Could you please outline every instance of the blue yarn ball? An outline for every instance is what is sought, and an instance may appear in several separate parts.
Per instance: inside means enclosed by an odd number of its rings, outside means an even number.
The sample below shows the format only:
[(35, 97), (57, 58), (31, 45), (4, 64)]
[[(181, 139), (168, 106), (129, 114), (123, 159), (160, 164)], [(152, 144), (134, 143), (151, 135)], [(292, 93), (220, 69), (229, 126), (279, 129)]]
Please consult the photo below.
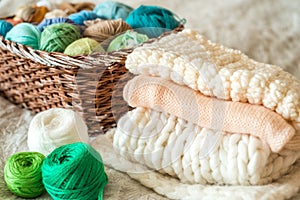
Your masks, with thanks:
[(122, 3), (117, 2), (113, 1), (105, 1), (107, 2), (103, 2), (97, 5), (96, 6), (93, 11), (101, 18), (106, 19), (120, 19), (120, 18), (124, 20), (128, 17), (129, 13), (133, 10), (133, 8), (129, 6)]
[(32, 24), (28, 23), (20, 23), (12, 28), (6, 35), (5, 39), (28, 46), (29, 46), (35, 49), (39, 49), (39, 45), (41, 34), (41, 33), (37, 27)]
[(10, 23), (4, 20), (0, 20), (0, 35), (4, 37), (6, 36), (7, 32), (9, 32), (13, 27), (14, 26)]
[(68, 18), (60, 17), (56, 18), (44, 19), (41, 23), (37, 25), (37, 27), (41, 32), (45, 29), (44, 28), (52, 24), (63, 23), (69, 23), (75, 25), (77, 25), (74, 21)]
[(80, 11), (80, 12), (69, 15), (69, 17), (68, 18), (72, 20), (77, 24), (82, 25), (84, 25), (84, 21), (89, 20), (93, 20), (99, 18), (93, 11), (89, 11), (84, 10)]
[(170, 11), (164, 8), (156, 6), (149, 6), (141, 5), (141, 6), (131, 12), (127, 18), (126, 21), (133, 29), (136, 29), (136, 31), (146, 35), (151, 38), (160, 36), (164, 32), (172, 30), (179, 26), (180, 22), (176, 19), (176, 15)]

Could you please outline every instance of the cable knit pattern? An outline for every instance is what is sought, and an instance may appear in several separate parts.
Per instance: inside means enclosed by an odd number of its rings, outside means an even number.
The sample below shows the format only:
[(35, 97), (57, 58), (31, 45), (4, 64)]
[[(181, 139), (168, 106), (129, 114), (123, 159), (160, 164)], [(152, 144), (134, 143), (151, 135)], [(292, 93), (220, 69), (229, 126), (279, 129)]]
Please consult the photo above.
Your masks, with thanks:
[(297, 152), (285, 149), (278, 153), (272, 153), (267, 145), (259, 139), (253, 136), (214, 131), (210, 129), (200, 127), (171, 115), (155, 111), (145, 108), (137, 108), (124, 115), (119, 121), (113, 139), (113, 144), (115, 149), (120, 155), (129, 160), (140, 163), (163, 174), (167, 174), (180, 179), (184, 183), (217, 184), (246, 185), (253, 185), (270, 183), (288, 172), (290, 168), (300, 156), (300, 152)]
[(261, 104), (280, 114), (286, 119), (294, 122), (296, 127), (300, 127), (300, 83), (295, 77), (276, 66), (260, 63), (253, 60), (244, 55), (240, 51), (231, 49), (218, 44), (213, 43), (197, 32), (190, 30), (185, 30), (177, 34), (172, 34), (152, 43), (144, 45), (134, 50), (128, 57), (126, 61), (126, 66), (131, 73), (163, 77), (171, 80), (181, 85), (186, 85), (195, 90), (197, 90), (208, 96), (214, 96), (221, 99), (243, 102), (248, 102), (252, 104)]

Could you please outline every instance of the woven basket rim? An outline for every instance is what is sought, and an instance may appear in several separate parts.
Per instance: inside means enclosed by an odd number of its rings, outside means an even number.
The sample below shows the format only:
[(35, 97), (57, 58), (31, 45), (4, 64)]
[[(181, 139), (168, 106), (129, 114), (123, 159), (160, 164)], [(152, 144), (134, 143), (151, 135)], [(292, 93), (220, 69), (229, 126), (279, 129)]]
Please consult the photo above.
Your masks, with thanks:
[[(52, 66), (56, 66), (61, 67), (67, 69), (88, 69), (93, 68), (96, 66), (102, 65), (108, 67), (115, 63), (124, 61), (129, 53), (131, 53), (136, 47), (109, 52), (97, 52), (87, 55), (71, 56), (58, 52), (48, 52), (41, 50), (36, 50), (31, 47), (5, 39), (4, 37), (0, 35), (0, 49), (9, 51), (13, 54), (15, 54), (22, 58), (29, 59), (34, 62), (51, 67)], [(166, 35), (182, 30), (185, 26), (181, 23), (178, 27), (170, 31), (168, 31), (156, 38), (152, 38), (145, 42), (137, 46), (137, 47), (142, 45), (146, 43), (149, 43), (155, 40), (159, 40)]]
[[(108, 56), (112, 56), (115, 58), (120, 57), (120, 61), (128, 55), (133, 49), (125, 49), (117, 51), (111, 52), (97, 52), (87, 55), (71, 56), (58, 52), (48, 52), (41, 50), (36, 50), (29, 46), (28, 46), (8, 40), (7, 40), (2, 36), (0, 36), (0, 48), (3, 50), (7, 50), (14, 54), (15, 54), (23, 58), (29, 59), (40, 64), (48, 66), (57, 66), (62, 67), (66, 69), (70, 69), (79, 68), (86, 69), (95, 67), (95, 65), (103, 64), (107, 62), (107, 66), (113, 64), (111, 60), (103, 58)], [(102, 60), (97, 59), (99, 56)], [(117, 60), (112, 61), (117, 63)]]

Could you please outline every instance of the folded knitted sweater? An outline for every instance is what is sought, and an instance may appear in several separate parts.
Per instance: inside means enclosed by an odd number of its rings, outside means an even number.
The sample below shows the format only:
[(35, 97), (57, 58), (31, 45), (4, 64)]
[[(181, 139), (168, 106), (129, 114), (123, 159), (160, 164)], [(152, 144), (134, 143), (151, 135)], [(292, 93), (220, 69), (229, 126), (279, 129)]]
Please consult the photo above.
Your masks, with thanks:
[(116, 151), (130, 161), (140, 163), (151, 169), (176, 178), (186, 183), (249, 185), (265, 184), (274, 181), (288, 172), (299, 158), (300, 102), (298, 90), (300, 83), (290, 74), (276, 66), (260, 63), (250, 59), (239, 51), (233, 50), (211, 42), (195, 31), (185, 30), (179, 33), (166, 36), (152, 43), (137, 48), (127, 57), (126, 66), (131, 73), (147, 75), (137, 77), (129, 82), (124, 89), (124, 99), (132, 106), (136, 108), (126, 114), (119, 120), (116, 130), (113, 134), (113, 144)]

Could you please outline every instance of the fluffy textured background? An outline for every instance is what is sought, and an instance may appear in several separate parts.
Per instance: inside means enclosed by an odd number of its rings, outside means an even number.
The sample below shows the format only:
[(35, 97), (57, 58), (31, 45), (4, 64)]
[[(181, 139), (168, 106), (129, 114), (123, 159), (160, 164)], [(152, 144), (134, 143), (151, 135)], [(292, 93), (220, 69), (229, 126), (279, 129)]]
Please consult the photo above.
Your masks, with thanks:
[[(290, 72), (300, 80), (300, 1), (296, 0), (226, 0), (222, 1), (216, 0), (191, 0), (187, 1), (177, 0), (164, 1), (154, 0), (122, 0), (120, 1), (135, 7), (142, 4), (163, 6), (175, 12), (179, 17), (187, 19), (186, 27), (196, 29), (203, 33), (207, 38), (230, 47), (240, 49), (252, 58), (259, 61), (278, 65)], [(16, 151), (26, 150), (26, 133), (29, 122), (32, 116), (26, 111), (17, 108), (0, 97), (0, 199), (16, 199), (6, 188), (3, 179), (3, 167), (8, 156)], [(125, 199), (163, 199), (163, 198), (146, 189), (122, 174), (113, 170), (108, 170), (109, 177), (111, 181), (105, 193), (105, 199), (119, 199), (121, 195)], [(33, 2), (36, 0), (0, 0), (0, 17), (12, 13), (16, 7), (29, 2)], [(48, 199), (50, 198), (46, 195), (39, 199)], [(300, 194), (292, 199), (300, 199)], [(96, 0), (92, 2), (100, 2)]]

